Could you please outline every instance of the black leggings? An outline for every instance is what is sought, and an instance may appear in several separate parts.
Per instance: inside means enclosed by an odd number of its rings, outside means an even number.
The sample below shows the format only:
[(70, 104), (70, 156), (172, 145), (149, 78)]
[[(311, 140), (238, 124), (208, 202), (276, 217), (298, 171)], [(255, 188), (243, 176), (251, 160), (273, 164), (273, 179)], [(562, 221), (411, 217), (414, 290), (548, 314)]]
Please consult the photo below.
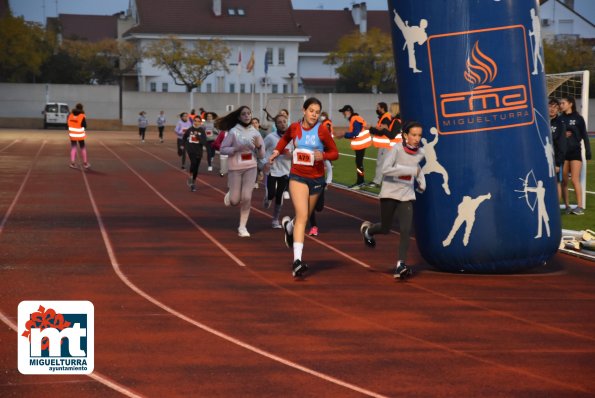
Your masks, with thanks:
[[(188, 144), (186, 147), (189, 160), (190, 160), (190, 165), (189, 172), (191, 173), (194, 180), (197, 178), (199, 166), (202, 159), (203, 150), (203, 146), (199, 144)], [(196, 146), (199, 148), (192, 148)]]
[(275, 197), (275, 205), (281, 205), (283, 192), (287, 189), (289, 180), (289, 176), (274, 177), (268, 174), (267, 179), (267, 199), (271, 200)]
[(181, 162), (183, 168), (184, 164), (185, 166), (186, 156), (185, 141), (181, 138), (177, 138), (177, 150), (178, 156), (182, 157), (181, 158)]
[(159, 136), (160, 139), (164, 138), (163, 137), (164, 127), (166, 126), (158, 126)]
[(212, 166), (212, 160), (215, 154), (215, 150), (213, 147), (213, 145), (214, 141), (207, 141), (206, 145), (207, 159), (208, 166)]
[(145, 127), (139, 127), (139, 135), (143, 141), (145, 139), (145, 135), (146, 129)]
[(364, 163), (365, 149), (361, 149), (359, 150), (355, 150), (355, 155), (356, 171), (357, 179), (355, 183), (360, 184), (364, 183)]
[(400, 242), (399, 247), (399, 260), (402, 260), (406, 262), (407, 252), (409, 242), (413, 212), (412, 205), (412, 201), (400, 201), (383, 197), (380, 201), (380, 214), (381, 222), (373, 224), (368, 230), (368, 235), (383, 234), (387, 234), (389, 233), (393, 223), (395, 213), (396, 213), (399, 221)]
[(312, 227), (317, 227), (316, 212), (320, 212), (324, 209), (325, 199), (325, 190), (323, 189), (318, 197), (317, 201), (315, 205), (314, 211), (312, 211), (309, 220), (311, 228)]

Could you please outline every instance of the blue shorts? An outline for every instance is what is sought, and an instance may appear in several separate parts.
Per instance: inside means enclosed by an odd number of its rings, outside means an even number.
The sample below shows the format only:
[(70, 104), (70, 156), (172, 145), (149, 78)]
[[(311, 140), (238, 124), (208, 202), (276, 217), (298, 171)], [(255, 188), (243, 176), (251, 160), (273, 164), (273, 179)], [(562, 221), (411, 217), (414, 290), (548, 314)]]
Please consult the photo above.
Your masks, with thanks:
[(309, 194), (310, 196), (318, 194), (323, 191), (325, 184), (325, 177), (313, 178), (308, 178), (296, 175), (292, 173), (289, 176), (290, 181), (293, 180), (307, 185), (309, 189)]

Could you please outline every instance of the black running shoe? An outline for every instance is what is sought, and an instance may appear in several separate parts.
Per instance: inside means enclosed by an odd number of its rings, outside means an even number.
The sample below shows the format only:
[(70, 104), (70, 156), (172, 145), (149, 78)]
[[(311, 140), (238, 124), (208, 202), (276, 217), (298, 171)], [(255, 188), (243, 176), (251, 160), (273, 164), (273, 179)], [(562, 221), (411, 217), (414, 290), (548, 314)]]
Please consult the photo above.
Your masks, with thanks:
[(409, 275), (410, 276), (412, 272), (410, 268), (403, 262), (399, 261), (393, 275), (395, 279), (405, 280)]
[(288, 233), (288, 225), (291, 221), (291, 217), (285, 216), (282, 220), (282, 225), (284, 232), (284, 240), (287, 247), (291, 249), (293, 246), (293, 234)]
[(295, 277), (301, 277), (307, 271), (309, 267), (304, 263), (300, 260), (298, 259), (293, 262), (292, 269), (292, 275)]
[(372, 225), (372, 223), (368, 221), (364, 221), (361, 225), (360, 227), (360, 231), (363, 237), (363, 238), (365, 245), (371, 248), (375, 248), (376, 244), (375, 239), (374, 237), (368, 234), (368, 230)]

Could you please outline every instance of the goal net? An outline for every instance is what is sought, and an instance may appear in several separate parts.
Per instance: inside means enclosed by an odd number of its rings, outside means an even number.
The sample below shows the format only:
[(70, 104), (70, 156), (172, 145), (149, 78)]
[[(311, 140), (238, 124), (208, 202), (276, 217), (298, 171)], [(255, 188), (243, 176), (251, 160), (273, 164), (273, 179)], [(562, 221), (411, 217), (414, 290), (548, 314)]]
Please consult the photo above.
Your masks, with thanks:
[[(570, 96), (575, 98), (577, 107), (577, 111), (581, 114), (585, 121), (586, 126), (588, 126), (589, 104), (589, 70), (584, 71), (549, 74), (546, 75), (546, 86), (548, 97), (553, 97), (559, 99), (566, 96)], [(586, 163), (584, 141), (582, 144), (582, 157), (583, 159), (581, 177), (582, 197), (583, 206), (586, 206), (586, 196), (587, 192), (586, 185)]]

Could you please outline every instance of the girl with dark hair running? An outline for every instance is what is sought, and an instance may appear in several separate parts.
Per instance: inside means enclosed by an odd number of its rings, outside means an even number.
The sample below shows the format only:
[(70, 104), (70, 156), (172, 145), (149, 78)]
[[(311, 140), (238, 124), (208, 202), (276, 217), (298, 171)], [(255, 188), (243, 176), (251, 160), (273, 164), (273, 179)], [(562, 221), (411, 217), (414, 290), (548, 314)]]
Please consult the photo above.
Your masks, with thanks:
[(289, 189), (295, 212), (295, 218), (284, 217), (282, 223), (285, 234), (285, 242), (288, 247), (293, 249), (293, 257), (292, 272), (294, 277), (301, 277), (309, 267), (302, 261), (306, 224), (325, 185), (324, 172), (324, 160), (336, 160), (338, 156), (337, 148), (329, 130), (320, 124), (319, 120), (322, 104), (317, 98), (312, 97), (306, 100), (303, 105), (303, 119), (291, 124), (287, 131), (280, 139), (269, 159), (271, 163), (279, 156), (290, 142), (294, 143), (293, 160), (290, 173)]
[[(567, 144), (565, 161), (563, 167), (562, 182), (561, 186), (562, 194), (566, 207), (566, 213), (571, 213), (577, 215), (584, 215), (584, 206), (582, 198), (582, 187), (580, 182), (582, 165), (581, 140), (585, 145), (586, 160), (591, 160), (591, 151), (585, 122), (582, 116), (577, 113), (575, 99), (572, 97), (563, 97), (560, 102), (560, 107), (562, 111), (560, 118), (564, 124), (566, 129), (565, 133), (567, 140)], [(577, 203), (577, 207), (571, 210), (569, 204), (568, 185), (569, 173), (576, 193)]]
[(192, 126), (186, 130), (182, 138), (184, 145), (184, 149), (186, 150), (190, 163), (189, 174), (187, 184), (190, 188), (191, 192), (196, 192), (196, 180), (203, 153), (203, 149), (207, 144), (207, 138), (204, 127), (202, 125), (202, 120), (196, 116), (192, 122)]
[(224, 198), (224, 204), (228, 206), (241, 204), (238, 233), (239, 237), (251, 237), (246, 227), (250, 211), (252, 195), (257, 174), (257, 158), (262, 159), (265, 154), (264, 142), (260, 134), (250, 123), (252, 116), (251, 109), (246, 106), (241, 106), (236, 110), (223, 117), (216, 120), (215, 125), (219, 130), (227, 131), (220, 148), (220, 153), (228, 156), (228, 185), (229, 189)]
[(175, 128), (175, 132), (177, 136), (177, 151), (178, 155), (181, 159), (181, 169), (185, 169), (186, 154), (185, 150), (183, 137), (186, 130), (192, 126), (192, 122), (189, 119), (188, 112), (183, 112), (179, 115), (180, 119)]
[(424, 175), (421, 171), (419, 164), (424, 158), (424, 150), (419, 147), (422, 134), (422, 125), (417, 122), (410, 122), (404, 127), (402, 145), (395, 145), (385, 156), (382, 172), (383, 176), (381, 188), (379, 196), (380, 200), (380, 222), (374, 224), (365, 220), (360, 227), (364, 242), (369, 247), (374, 248), (376, 244), (374, 234), (389, 234), (393, 221), (396, 212), (399, 220), (400, 243), (397, 263), (394, 273), (395, 279), (405, 279), (412, 271), (406, 264), (413, 210), (413, 202), (416, 198), (413, 182), (417, 181), (418, 185), (417, 192), (424, 192), (426, 185)]

